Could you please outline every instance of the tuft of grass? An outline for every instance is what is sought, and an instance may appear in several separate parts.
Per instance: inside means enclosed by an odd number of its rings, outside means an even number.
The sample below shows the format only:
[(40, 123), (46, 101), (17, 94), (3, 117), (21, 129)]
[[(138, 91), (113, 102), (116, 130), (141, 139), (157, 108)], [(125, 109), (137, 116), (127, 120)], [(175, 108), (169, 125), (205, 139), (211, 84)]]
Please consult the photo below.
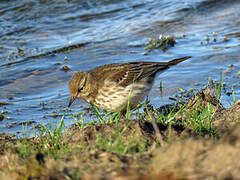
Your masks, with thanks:
[(104, 135), (95, 131), (96, 139), (96, 146), (95, 144), (96, 149), (101, 149), (106, 151), (107, 152), (113, 152), (119, 154), (127, 154), (141, 153), (145, 151), (146, 151), (146, 143), (144, 138), (137, 136), (135, 132), (133, 131), (129, 137), (127, 141), (122, 140), (123, 133), (124, 134), (128, 129), (129, 123), (124, 129), (120, 130), (117, 121), (116, 122), (115, 127), (115, 131), (114, 136), (110, 137), (110, 138), (106, 135)]
[(48, 126), (46, 125), (40, 125), (40, 128), (39, 126), (38, 130), (40, 134), (38, 137), (38, 138), (40, 145), (36, 148), (40, 148), (38, 150), (44, 154), (47, 154), (53, 156), (54, 158), (58, 158), (59, 157), (61, 153), (69, 151), (67, 149), (67, 145), (65, 145), (62, 141), (62, 137), (64, 129), (64, 115), (63, 115), (59, 124), (58, 124), (55, 122), (50, 122)]
[(231, 89), (233, 101), (234, 104), (236, 101), (235, 94), (234, 93), (233, 86), (231, 84)]
[(198, 103), (195, 107), (195, 109), (191, 112), (185, 112), (186, 118), (187, 116), (187, 121), (183, 121), (182, 123), (186, 125), (185, 126), (189, 127), (194, 130), (194, 131), (200, 135), (204, 135), (207, 134), (211, 136), (213, 136), (217, 133), (216, 132), (212, 127), (211, 124), (211, 120), (213, 119), (215, 112), (212, 104), (209, 104), (207, 107), (203, 108), (202, 109), (201, 104), (199, 101)]
[(166, 37), (162, 35), (161, 34), (158, 38), (154, 39), (155, 38), (150, 38), (148, 42), (148, 45), (144, 48), (146, 51), (146, 53), (149, 53), (155, 49), (162, 49), (160, 50), (165, 51), (170, 47), (174, 47), (175, 43), (176, 43), (175, 38), (174, 36), (166, 36)]
[(223, 88), (223, 83), (222, 76), (222, 72), (220, 72), (220, 77), (217, 90), (216, 96), (219, 100), (220, 99), (222, 94)]
[(83, 128), (85, 124), (84, 118), (84, 114), (85, 113), (82, 112), (78, 113), (72, 114), (72, 116), (76, 125), (81, 129)]
[(36, 128), (34, 124), (32, 124), (34, 133), (34, 137), (30, 138), (29, 136), (30, 132), (28, 129), (28, 125), (27, 124), (23, 125), (23, 135), (24, 135), (21, 141), (18, 141), (17, 151), (21, 157), (25, 159), (29, 157), (34, 153), (39, 152), (43, 153), (45, 155), (49, 155), (55, 158), (59, 158), (62, 153), (66, 153), (68, 150), (67, 145), (62, 142), (62, 138), (64, 127), (64, 117), (63, 115), (59, 124), (55, 122), (50, 122), (48, 126), (39, 124)]

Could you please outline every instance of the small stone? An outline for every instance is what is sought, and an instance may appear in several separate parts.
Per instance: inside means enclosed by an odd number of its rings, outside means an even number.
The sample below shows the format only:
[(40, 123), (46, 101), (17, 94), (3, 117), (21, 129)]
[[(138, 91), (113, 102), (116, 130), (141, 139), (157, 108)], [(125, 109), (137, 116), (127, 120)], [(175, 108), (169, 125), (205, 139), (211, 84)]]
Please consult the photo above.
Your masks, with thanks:
[(65, 72), (70, 71), (68, 70), (72, 70), (66, 65), (65, 65), (60, 69), (63, 70)]
[(3, 121), (4, 119), (4, 118), (3, 114), (0, 114), (0, 121)]

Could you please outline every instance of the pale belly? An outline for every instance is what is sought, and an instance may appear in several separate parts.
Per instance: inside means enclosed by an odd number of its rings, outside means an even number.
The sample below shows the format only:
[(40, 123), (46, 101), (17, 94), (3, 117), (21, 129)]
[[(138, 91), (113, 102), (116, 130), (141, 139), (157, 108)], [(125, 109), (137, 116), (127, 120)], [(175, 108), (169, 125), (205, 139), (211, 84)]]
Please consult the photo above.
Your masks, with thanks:
[(151, 89), (153, 83), (146, 83), (146, 80), (142, 79), (140, 82), (129, 85), (125, 87), (118, 87), (116, 83), (112, 83), (106, 82), (109, 84), (104, 85), (102, 89), (99, 89), (98, 95), (96, 96), (94, 104), (96, 106), (99, 108), (109, 111), (114, 112), (120, 111), (127, 107), (128, 103), (129, 104), (131, 109), (135, 107), (145, 99)]

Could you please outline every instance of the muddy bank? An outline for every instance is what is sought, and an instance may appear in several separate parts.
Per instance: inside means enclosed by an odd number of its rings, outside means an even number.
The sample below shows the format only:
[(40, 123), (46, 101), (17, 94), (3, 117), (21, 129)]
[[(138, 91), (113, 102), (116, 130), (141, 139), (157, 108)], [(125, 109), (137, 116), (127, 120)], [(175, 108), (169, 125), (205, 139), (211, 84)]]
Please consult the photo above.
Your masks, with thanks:
[[(177, 105), (175, 111), (179, 112), (167, 123), (162, 123), (158, 122), (159, 111), (153, 110), (141, 119), (135, 120), (126, 120), (122, 119), (111, 124), (99, 125), (80, 128), (76, 125), (72, 126), (70, 129), (60, 136), (50, 138), (46, 136), (17, 140), (7, 136), (1, 137), (0, 148), (0, 173), (1, 179), (114, 179), (225, 179), (236, 179), (240, 177), (240, 137), (239, 133), (240, 129), (239, 123), (240, 105), (240, 100), (228, 108), (224, 108), (217, 99), (210, 95), (209, 91), (202, 91), (190, 99), (180, 112)], [(206, 126), (201, 126), (200, 121), (206, 119), (210, 121), (205, 121)], [(211, 108), (211, 112), (206, 110)], [(194, 119), (196, 124), (192, 124)]]

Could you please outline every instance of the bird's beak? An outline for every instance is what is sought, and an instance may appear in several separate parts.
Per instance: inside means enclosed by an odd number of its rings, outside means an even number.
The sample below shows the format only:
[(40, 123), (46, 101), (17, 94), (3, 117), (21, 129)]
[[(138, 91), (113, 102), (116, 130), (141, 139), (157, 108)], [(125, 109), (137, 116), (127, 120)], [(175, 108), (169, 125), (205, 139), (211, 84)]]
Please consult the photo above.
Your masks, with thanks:
[(71, 96), (71, 98), (69, 102), (68, 107), (68, 109), (77, 97), (75, 97)]

